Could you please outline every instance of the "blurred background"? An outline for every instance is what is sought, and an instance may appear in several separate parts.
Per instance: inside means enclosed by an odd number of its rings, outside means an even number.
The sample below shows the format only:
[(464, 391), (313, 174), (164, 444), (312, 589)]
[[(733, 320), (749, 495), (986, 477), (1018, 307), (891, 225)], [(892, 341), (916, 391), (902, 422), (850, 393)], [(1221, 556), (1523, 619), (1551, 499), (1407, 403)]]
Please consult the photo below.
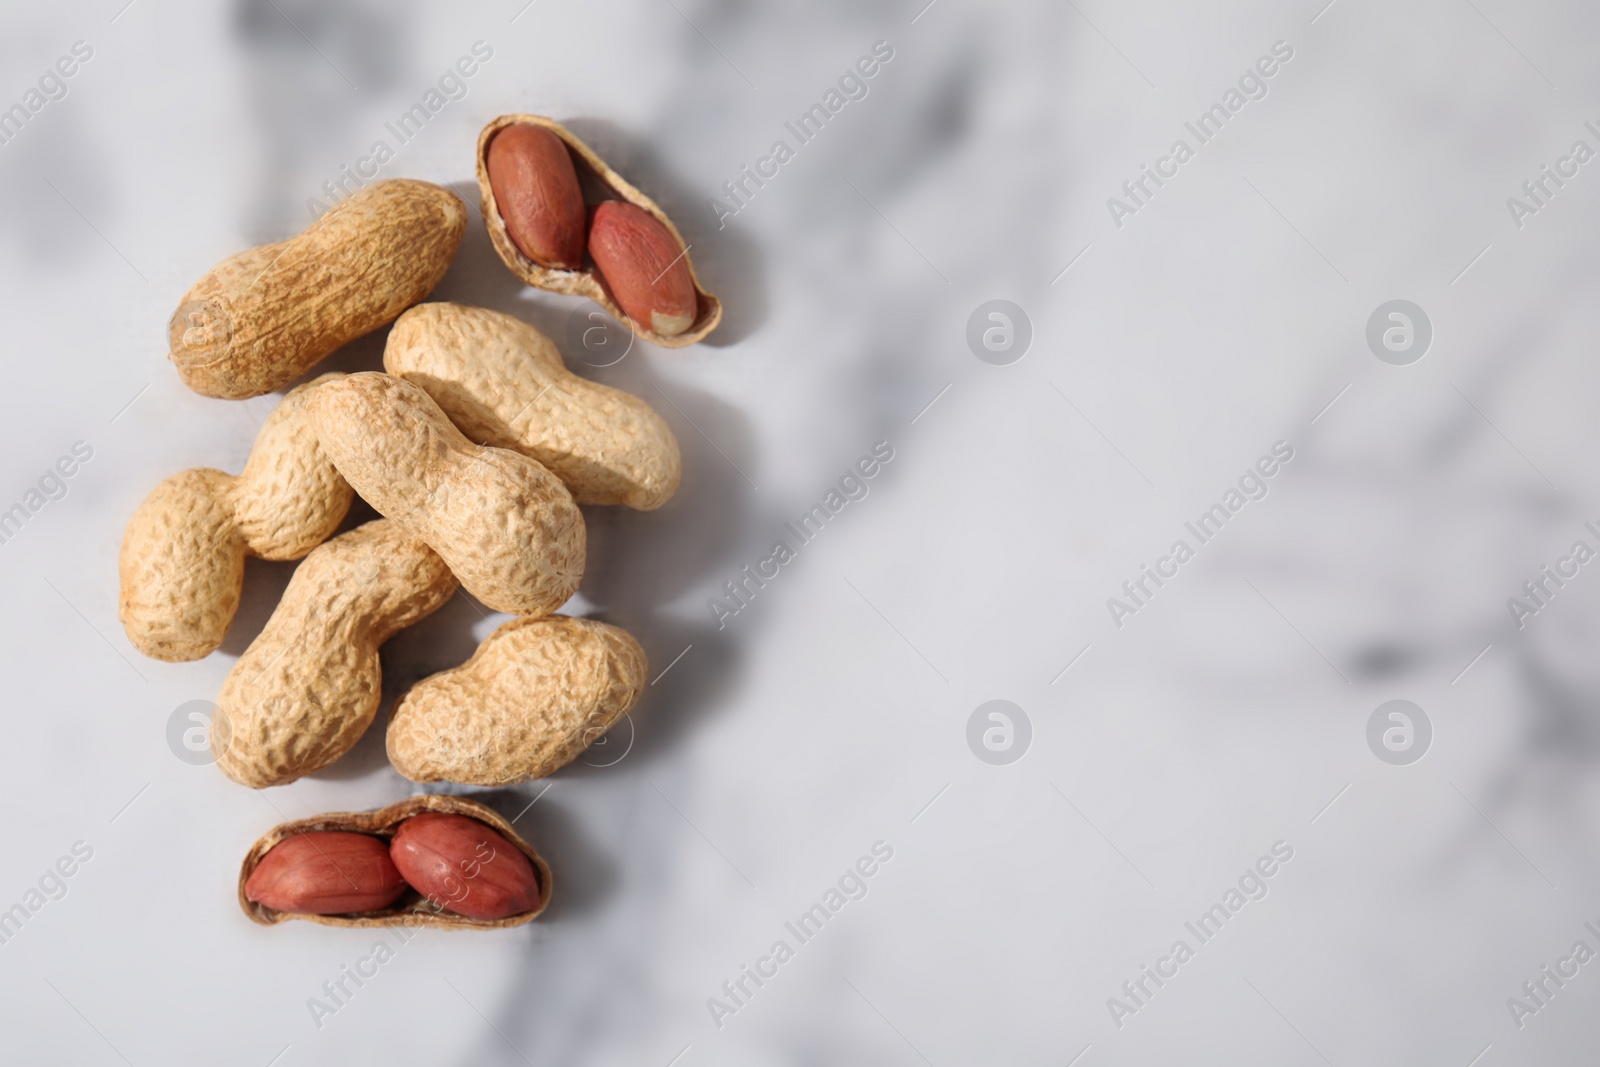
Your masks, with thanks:
[[(0, 877), (0, 1025), (10, 1061), (34, 1063), (841, 1064), (1592, 1064), (1600, 999), (1600, 667), (1600, 484), (1593, 338), (1600, 192), (1600, 10), (1569, 0), (1055, 3), (500, 0), (457, 5), (351, 0), (109, 1), (60, 7), (9, 4), (0, 19), (0, 276), (9, 326), (0, 422), (0, 652), (8, 713), (0, 791), (11, 814)], [(587, 509), (590, 561), (570, 611), (627, 626), (648, 650), (654, 680), (641, 706), (578, 763), (539, 783), (483, 794), (553, 865), (555, 902), (536, 924), (494, 934), (252, 926), (235, 902), (238, 863), (255, 838), (287, 818), (379, 807), (421, 790), (388, 767), (381, 729), (395, 698), (419, 678), (462, 662), (501, 619), (463, 595), (384, 649), (385, 706), (358, 750), (320, 774), (254, 794), (176, 742), (271, 613), (295, 564), (249, 561), (244, 605), (223, 649), (196, 664), (143, 659), (118, 625), (116, 552), (124, 523), (157, 481), (188, 466), (238, 471), (276, 395), (230, 403), (189, 393), (166, 360), (166, 323), (188, 285), (226, 255), (296, 233), (357, 185), (360, 161), (387, 147), (378, 175), (446, 183), (477, 205), (472, 152), (481, 125), (507, 111), (555, 116), (668, 211), (728, 316), (704, 344), (590, 360), (571, 341), (593, 305), (523, 287), (492, 251), (478, 215), (435, 297), (509, 311), (554, 337), (578, 372), (643, 396), (672, 424), (684, 451), (684, 486), (660, 512)], [(732, 616), (709, 605), (876, 445), (893, 457), (815, 541)], [(382, 940), (394, 955), (329, 1014), (326, 990)], [(379, 369), (382, 329), (318, 369)], [(729, 189), (781, 139), (794, 153), (764, 185)], [(819, 103), (831, 118), (803, 144), (789, 126)], [(787, 926), (820, 902), (831, 918), (803, 941)], [(431, 117), (404, 139), (391, 126), (419, 102)]]

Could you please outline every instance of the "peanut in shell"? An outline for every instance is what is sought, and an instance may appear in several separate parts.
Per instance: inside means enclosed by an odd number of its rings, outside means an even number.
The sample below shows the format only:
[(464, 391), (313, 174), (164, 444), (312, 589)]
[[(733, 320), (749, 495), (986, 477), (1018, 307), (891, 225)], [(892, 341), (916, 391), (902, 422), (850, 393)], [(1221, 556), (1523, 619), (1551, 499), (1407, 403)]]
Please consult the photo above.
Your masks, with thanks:
[(334, 762), (354, 745), (372, 721), (380, 702), (382, 685), (378, 648), (395, 633), (436, 611), (454, 594), (458, 583), (440, 557), (402, 527), (385, 519), (365, 524), (318, 547), (298, 567), (275, 612), (224, 680), (212, 720), (211, 741), (218, 768), (237, 782), (255, 788), (285, 784)]
[[(524, 282), (535, 287), (567, 295), (589, 297), (643, 339), (664, 347), (682, 347), (700, 341), (718, 325), (723, 314), (720, 300), (700, 286), (686, 242), (663, 210), (650, 198), (625, 179), (573, 133), (549, 117), (531, 114), (506, 114), (493, 119), (480, 130), (477, 149), (477, 176), (481, 197), (481, 210), (491, 242), (507, 267)], [(587, 260), (582, 270), (543, 266), (522, 253), (508, 231), (489, 175), (488, 158), (490, 144), (501, 130), (520, 123), (541, 127), (563, 140), (581, 177), (592, 178), (604, 191), (604, 198), (624, 201), (645, 211), (662, 225), (680, 250), (694, 293), (694, 314), (691, 323), (679, 333), (665, 335), (654, 329), (651, 322), (635, 320), (625, 312), (597, 270)]]
[(186, 385), (204, 396), (233, 399), (253, 397), (286, 385), (343, 345), (387, 323), (428, 294), (446, 273), (466, 228), (466, 206), (452, 191), (424, 181), (392, 179), (365, 186), (327, 211), (304, 232), (288, 240), (239, 252), (208, 272), (185, 295), (169, 324), (169, 356)]
[(514, 619), (486, 638), (465, 664), (417, 682), (398, 703), (388, 727), (387, 747), (390, 760), (400, 773), (418, 782), (445, 781), (497, 787), (542, 777), (568, 764), (636, 704), (648, 681), (647, 658), (635, 639), (623, 629), (596, 621), (555, 615), (540, 619)]
[(583, 517), (566, 486), (538, 461), (514, 451), (474, 444), (457, 429), (423, 389), (406, 381), (380, 373), (365, 371), (321, 387), (310, 403), (310, 418), (325, 452), (354, 489), (379, 512), (433, 547), (472, 595), (496, 611), (536, 616), (555, 610), (577, 590), (585, 562), (586, 540)]
[[(548, 907), (554, 887), (549, 865), (507, 820), (485, 805), (464, 797), (422, 794), (375, 811), (352, 813), (332, 813), (286, 822), (267, 832), (253, 844), (242, 861), (238, 882), (238, 902), (248, 919), (265, 927), (291, 920), (301, 920), (329, 926), (357, 928), (398, 927), (431, 927), (449, 929), (503, 929), (523, 925), (536, 919)], [(291, 837), (313, 831), (338, 831), (371, 834), (390, 841), (407, 819), (428, 811), (467, 816), (486, 825), (529, 860), (538, 883), (537, 902), (528, 911), (498, 919), (472, 919), (426, 899), (414, 890), (405, 893), (387, 908), (363, 914), (301, 914), (277, 910), (249, 899), (244, 888), (262, 859), (274, 846)]]
[(384, 353), (385, 371), (421, 387), (470, 440), (532, 456), (561, 479), (579, 504), (620, 504), (641, 510), (654, 510), (671, 497), (682, 478), (679, 446), (667, 422), (640, 398), (568, 372), (555, 343), (532, 326), (501, 312), (449, 303), (423, 303), (403, 313), (391, 330)]
[(238, 608), (247, 556), (283, 561), (302, 557), (333, 534), (352, 504), (353, 491), (323, 452), (308, 421), (304, 405), (315, 389), (341, 375), (327, 374), (290, 392), (263, 423), (243, 471), (237, 477), (208, 467), (186, 470), (163, 481), (145, 498), (127, 525), (119, 554), (119, 617), (132, 644), (143, 654), (160, 660), (183, 661), (202, 658), (220, 646)]

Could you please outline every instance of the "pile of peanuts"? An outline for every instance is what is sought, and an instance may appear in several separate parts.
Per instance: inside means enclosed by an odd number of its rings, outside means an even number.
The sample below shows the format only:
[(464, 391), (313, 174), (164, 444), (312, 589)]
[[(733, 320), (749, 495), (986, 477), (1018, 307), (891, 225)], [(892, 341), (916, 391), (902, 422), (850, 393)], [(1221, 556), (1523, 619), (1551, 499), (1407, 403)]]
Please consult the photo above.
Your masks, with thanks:
[[(466, 205), (448, 188), (400, 178), (361, 188), (296, 237), (229, 257), (192, 286), (170, 322), (170, 357), (185, 383), (204, 396), (241, 400), (285, 387), (347, 342), (391, 323), (380, 373), (324, 374), (289, 390), (261, 428), (242, 472), (185, 470), (156, 485), (127, 524), (119, 560), (119, 616), (134, 647), (161, 661), (196, 660), (219, 648), (240, 604), (246, 559), (301, 560), (276, 610), (224, 679), (210, 728), (215, 764), (232, 780), (256, 789), (289, 783), (346, 755), (373, 722), (381, 697), (379, 646), (465, 589), (488, 607), (517, 616), (485, 639), (466, 663), (419, 681), (398, 700), (387, 729), (387, 753), (397, 771), (415, 781), (501, 787), (542, 777), (568, 764), (638, 702), (649, 674), (644, 650), (622, 628), (552, 613), (578, 591), (587, 552), (582, 504), (657, 509), (676, 491), (682, 470), (678, 445), (666, 422), (640, 398), (570, 374), (552, 340), (513, 316), (452, 303), (421, 303), (447, 271), (467, 226)], [(259, 923), (300, 917), (338, 925), (506, 926), (532, 920), (549, 901), (550, 875), (541, 858), (489, 809), (459, 797), (422, 796), (376, 813), (334, 814), (274, 828), (251, 848), (240, 873), (240, 906)], [(539, 115), (506, 115), (483, 128), (476, 159), (483, 214), (495, 250), (516, 275), (537, 288), (594, 299), (642, 337), (670, 347), (699, 341), (720, 321), (721, 303), (700, 288), (681, 237), (661, 210), (562, 126)], [(383, 517), (334, 537), (357, 494)]]

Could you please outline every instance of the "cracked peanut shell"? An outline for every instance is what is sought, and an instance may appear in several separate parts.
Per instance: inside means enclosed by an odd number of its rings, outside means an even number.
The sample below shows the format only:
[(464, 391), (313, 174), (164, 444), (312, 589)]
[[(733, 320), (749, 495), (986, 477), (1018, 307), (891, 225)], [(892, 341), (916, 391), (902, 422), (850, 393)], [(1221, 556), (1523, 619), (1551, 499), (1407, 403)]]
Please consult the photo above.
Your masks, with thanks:
[[(242, 861), (238, 882), (238, 902), (248, 919), (266, 927), (291, 920), (302, 920), (329, 926), (362, 928), (383, 927), (433, 927), (451, 929), (500, 929), (523, 925), (536, 919), (549, 904), (554, 886), (549, 865), (515, 830), (509, 822), (487, 806), (463, 797), (423, 794), (374, 811), (355, 813), (330, 813), (280, 824), (257, 840)], [(250, 900), (244, 891), (248, 880), (267, 852), (289, 837), (313, 831), (365, 832), (390, 841), (402, 824), (414, 815), (429, 812), (469, 816), (494, 830), (530, 861), (540, 887), (536, 905), (524, 913), (493, 920), (472, 919), (437, 906), (412, 889), (388, 907), (367, 913), (331, 915), (288, 913)]]
[[(491, 242), (505, 264), (519, 279), (539, 289), (590, 298), (639, 336), (662, 347), (682, 347), (700, 341), (715, 328), (722, 318), (722, 303), (700, 285), (684, 240), (664, 211), (651, 199), (613, 170), (604, 160), (565, 127), (544, 115), (508, 114), (497, 117), (484, 126), (478, 138), (476, 171), (481, 197), (481, 210)], [(488, 167), (488, 149), (496, 134), (507, 127), (521, 124), (542, 127), (557, 136), (566, 145), (581, 181), (586, 178), (601, 192), (590, 195), (591, 205), (606, 200), (622, 200), (643, 210), (662, 224), (678, 247), (685, 249), (683, 256), (696, 299), (696, 313), (688, 328), (674, 335), (663, 335), (624, 312), (588, 257), (580, 270), (543, 266), (524, 255), (510, 235), (495, 198)]]

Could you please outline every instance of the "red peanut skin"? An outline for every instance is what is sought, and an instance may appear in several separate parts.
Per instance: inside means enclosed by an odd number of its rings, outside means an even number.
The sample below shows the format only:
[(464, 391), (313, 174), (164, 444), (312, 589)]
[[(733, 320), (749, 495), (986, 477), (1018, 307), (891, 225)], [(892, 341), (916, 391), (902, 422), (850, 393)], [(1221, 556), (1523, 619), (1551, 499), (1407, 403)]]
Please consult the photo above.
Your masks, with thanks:
[(246, 898), (278, 911), (300, 914), (330, 915), (376, 911), (389, 906), (405, 892), (408, 886), (393, 862), (385, 842), (371, 835), (339, 831), (312, 831), (287, 838), (266, 852), (246, 882)]
[(616, 302), (629, 317), (664, 336), (674, 336), (687, 330), (694, 322), (698, 309), (698, 298), (684, 250), (656, 217), (634, 204), (613, 199), (595, 207), (589, 233), (589, 253)]
[(582, 269), (585, 243), (585, 211), (580, 185), (570, 153), (559, 137), (542, 127), (519, 123), (502, 129), (490, 142), (486, 163), (495, 201), (511, 239), (523, 254), (541, 266), (571, 270)]
[(538, 907), (540, 895), (537, 877), (528, 858), (496, 831), (468, 816), (431, 812), (417, 815), (403, 822), (389, 845), (394, 865), (408, 882), (433, 904), (472, 919), (495, 920), (521, 914)]

